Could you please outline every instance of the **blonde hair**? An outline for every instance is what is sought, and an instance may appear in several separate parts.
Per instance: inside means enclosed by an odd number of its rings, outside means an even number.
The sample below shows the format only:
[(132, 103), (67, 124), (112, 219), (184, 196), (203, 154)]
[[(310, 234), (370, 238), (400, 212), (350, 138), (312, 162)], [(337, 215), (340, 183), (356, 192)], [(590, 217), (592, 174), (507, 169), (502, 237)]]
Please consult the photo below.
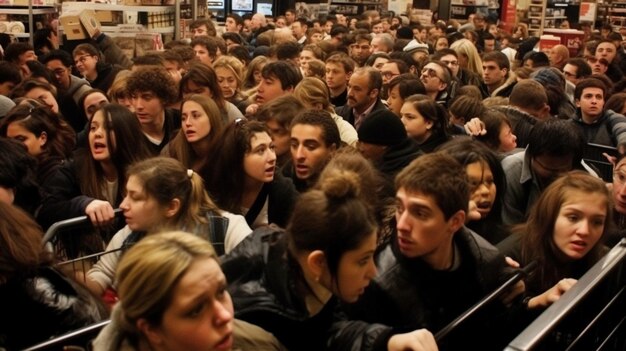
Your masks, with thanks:
[(454, 42), (450, 45), (450, 49), (452, 49), (459, 55), (463, 55), (467, 57), (468, 65), (467, 69), (478, 74), (481, 78), (483, 74), (482, 61), (478, 52), (475, 46), (472, 42), (467, 39), (461, 39)]
[(316, 77), (306, 77), (300, 81), (300, 83), (294, 88), (293, 94), (298, 100), (308, 107), (311, 108), (317, 104), (322, 104), (322, 109), (331, 113), (335, 113), (333, 106), (330, 103), (330, 96), (327, 85), (323, 81)]
[(123, 255), (118, 266), (116, 276), (118, 291), (121, 301), (119, 305), (120, 313), (115, 314), (121, 332), (127, 336), (131, 341), (136, 343), (141, 337), (140, 332), (136, 327), (138, 319), (144, 319), (153, 326), (159, 326), (164, 313), (171, 303), (173, 293), (178, 283), (195, 261), (206, 258), (218, 260), (215, 250), (209, 242), (194, 235), (179, 231), (175, 231), (146, 236)]
[(212, 63), (213, 69), (215, 70), (218, 68), (224, 68), (230, 70), (234, 75), (237, 82), (238, 91), (235, 93), (238, 93), (242, 86), (243, 78), (244, 67), (241, 61), (231, 56), (222, 55)]

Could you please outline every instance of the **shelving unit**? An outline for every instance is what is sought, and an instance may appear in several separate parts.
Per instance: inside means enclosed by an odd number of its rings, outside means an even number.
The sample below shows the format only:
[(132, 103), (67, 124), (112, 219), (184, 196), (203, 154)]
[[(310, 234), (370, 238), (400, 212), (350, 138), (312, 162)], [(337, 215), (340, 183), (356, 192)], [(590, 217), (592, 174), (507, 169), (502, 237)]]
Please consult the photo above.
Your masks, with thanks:
[(471, 13), (481, 12), (485, 15), (488, 11), (488, 4), (482, 5), (469, 5), (458, 3), (450, 3), (450, 14), (449, 18), (452, 19), (466, 21)]
[[(345, 15), (352, 15), (361, 14), (367, 10), (380, 10), (383, 4), (382, 2), (372, 1), (359, 2), (337, 1), (331, 1), (329, 10), (332, 11), (333, 9), (337, 11), (337, 13), (341, 13)], [(356, 8), (356, 11), (340, 11), (341, 8), (350, 8), (352, 9)]]
[(619, 27), (626, 26), (626, 1), (619, 1), (615, 2), (612, 2), (609, 11), (609, 22), (613, 27), (615, 31), (619, 31)]
[(537, 36), (540, 36), (543, 32), (546, 16), (547, 0), (532, 0), (529, 6), (528, 15), (529, 24), (528, 26), (529, 34)]
[(0, 13), (10, 15), (28, 15), (28, 33), (8, 33), (13, 35), (18, 38), (28, 38), (31, 45), (33, 44), (33, 39), (32, 32), (33, 34), (35, 29), (34, 26), (34, 15), (40, 15), (53, 14), (57, 12), (57, 6), (32, 5), (32, 0), (29, 0), (28, 6), (12, 5), (0, 5)]

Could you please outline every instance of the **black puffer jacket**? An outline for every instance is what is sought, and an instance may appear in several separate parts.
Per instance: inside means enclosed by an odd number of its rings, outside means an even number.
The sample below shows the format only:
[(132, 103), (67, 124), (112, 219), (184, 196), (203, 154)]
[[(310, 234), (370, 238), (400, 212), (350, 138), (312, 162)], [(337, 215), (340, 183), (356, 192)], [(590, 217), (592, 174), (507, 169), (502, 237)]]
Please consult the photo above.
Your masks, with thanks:
[[(391, 335), (426, 328), (434, 334), (504, 282), (513, 270), (506, 265), (504, 258), (497, 249), (481, 237), (464, 227), (455, 233), (454, 239), (461, 264), (454, 271), (434, 271), (422, 259), (411, 259), (404, 257), (397, 247), (395, 234), (376, 256), (378, 274), (356, 304), (344, 306), (350, 321), (338, 321), (333, 324), (330, 342), (331, 349), (347, 351), (386, 350), (387, 343)], [(476, 316), (460, 330), (456, 331), (438, 344), (440, 350), (482, 349), (503, 349), (502, 341), (497, 337), (499, 328), (503, 328), (504, 308), (498, 303)], [(485, 331), (490, 334), (485, 337)]]

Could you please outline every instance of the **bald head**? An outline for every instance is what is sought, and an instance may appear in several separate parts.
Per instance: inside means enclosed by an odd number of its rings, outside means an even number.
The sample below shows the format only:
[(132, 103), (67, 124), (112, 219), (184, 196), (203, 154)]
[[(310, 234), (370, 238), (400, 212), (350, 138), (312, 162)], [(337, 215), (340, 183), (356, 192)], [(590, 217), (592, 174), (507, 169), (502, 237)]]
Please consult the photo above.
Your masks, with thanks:
[(267, 21), (265, 15), (260, 13), (257, 13), (253, 15), (251, 20), (250, 27), (251, 30), (255, 30), (259, 28), (264, 27), (267, 25)]
[(565, 64), (565, 63), (569, 58), (569, 51), (565, 45), (560, 45), (555, 46), (551, 48), (549, 58), (551, 66), (558, 67), (562, 68)]

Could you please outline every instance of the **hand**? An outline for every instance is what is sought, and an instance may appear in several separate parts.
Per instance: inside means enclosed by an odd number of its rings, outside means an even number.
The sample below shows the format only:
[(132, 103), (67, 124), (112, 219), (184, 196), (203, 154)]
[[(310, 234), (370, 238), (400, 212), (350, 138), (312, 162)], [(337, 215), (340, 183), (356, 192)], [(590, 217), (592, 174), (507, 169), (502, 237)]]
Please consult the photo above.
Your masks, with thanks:
[(602, 155), (608, 162), (612, 164), (613, 167), (615, 167), (617, 163), (618, 159), (616, 158), (618, 157), (612, 156), (606, 153), (602, 153)]
[(433, 335), (431, 332), (425, 329), (421, 329), (403, 334), (397, 334), (391, 337), (388, 342), (388, 351), (437, 351), (438, 348)]
[(466, 224), (471, 221), (481, 220), (481, 215), (478, 209), (476, 202), (470, 199), (468, 207), (468, 212), (466, 218)]
[(98, 200), (92, 200), (87, 206), (85, 210), (85, 214), (89, 217), (91, 221), (94, 226), (100, 226), (108, 224), (113, 220), (115, 215), (114, 210), (110, 203), (106, 201)]
[(259, 106), (258, 104), (251, 104), (246, 108), (245, 115), (246, 117), (250, 117), (255, 115), (257, 113)]
[(475, 117), (468, 121), (470, 122), (465, 123), (464, 128), (467, 134), (471, 136), (478, 136), (485, 135), (487, 132), (484, 122), (482, 122), (479, 118)]
[(567, 278), (563, 279), (551, 288), (542, 294), (534, 297), (530, 299), (527, 306), (529, 309), (540, 308), (546, 308), (556, 301), (578, 281), (575, 279)]

